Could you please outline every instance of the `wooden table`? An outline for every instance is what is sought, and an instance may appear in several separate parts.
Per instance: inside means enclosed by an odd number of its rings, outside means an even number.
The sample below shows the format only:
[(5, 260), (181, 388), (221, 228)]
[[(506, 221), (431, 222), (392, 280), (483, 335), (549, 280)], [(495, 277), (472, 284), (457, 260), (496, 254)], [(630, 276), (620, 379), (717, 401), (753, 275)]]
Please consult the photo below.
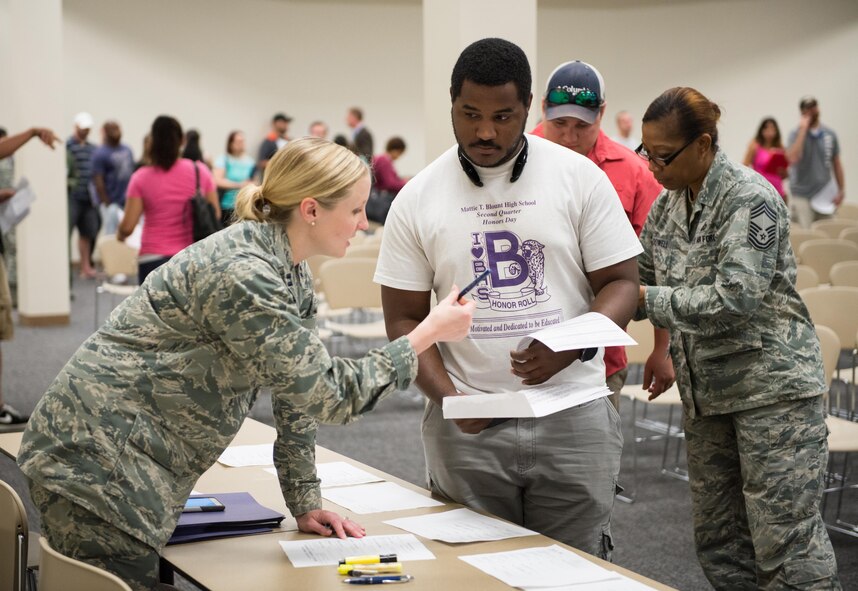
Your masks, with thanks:
[[(204, 589), (212, 591), (243, 589), (282, 591), (286, 589), (343, 591), (345, 587), (334, 567), (294, 568), (279, 545), (279, 541), (313, 539), (317, 536), (298, 532), (294, 519), (288, 516), (281, 529), (272, 533), (199, 542), (166, 547), (163, 552), (164, 559), (174, 570)], [(408, 591), (432, 590), (455, 591), (510, 590), (507, 585), (458, 559), (464, 555), (505, 551), (558, 544), (599, 565), (662, 591), (672, 588), (540, 535), (492, 542), (453, 544), (418, 538), (438, 559), (405, 563), (405, 571), (416, 578), (404, 588)], [(216, 463), (199, 480), (195, 489), (203, 493), (248, 492), (263, 505), (289, 515), (276, 478), (261, 467), (232, 468)], [(389, 519), (443, 511), (462, 506), (448, 503), (444, 506), (364, 515), (352, 515), (347, 509), (324, 500), (324, 508), (349, 516), (366, 527), (368, 535), (401, 534), (406, 532), (382, 522)], [(274, 442), (275, 429), (256, 421), (247, 419), (232, 445), (246, 445)], [(388, 474), (321, 447), (317, 447), (317, 462), (343, 461), (427, 496), (431, 496), (429, 492)], [(0, 450), (14, 459), (20, 447), (21, 433), (0, 434)]]

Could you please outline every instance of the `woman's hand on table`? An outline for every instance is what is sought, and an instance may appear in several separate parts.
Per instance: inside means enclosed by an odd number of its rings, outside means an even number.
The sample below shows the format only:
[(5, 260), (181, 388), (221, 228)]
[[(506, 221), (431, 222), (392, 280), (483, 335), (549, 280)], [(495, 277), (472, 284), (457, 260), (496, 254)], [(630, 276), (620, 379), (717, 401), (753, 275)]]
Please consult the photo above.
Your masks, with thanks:
[(297, 516), (295, 517), (300, 531), (307, 533), (315, 533), (322, 536), (330, 536), (334, 534), (339, 538), (344, 539), (348, 537), (361, 538), (366, 535), (366, 529), (359, 524), (347, 518), (344, 518), (334, 512), (321, 509), (316, 509)]

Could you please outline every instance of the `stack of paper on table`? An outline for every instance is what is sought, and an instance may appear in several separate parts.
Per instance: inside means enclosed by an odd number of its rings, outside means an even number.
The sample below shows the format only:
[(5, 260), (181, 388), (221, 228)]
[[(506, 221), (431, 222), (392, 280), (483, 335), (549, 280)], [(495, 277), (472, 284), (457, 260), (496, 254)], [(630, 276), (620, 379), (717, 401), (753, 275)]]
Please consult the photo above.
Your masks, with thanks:
[[(513, 551), (461, 556), (460, 559), (511, 586), (534, 591), (559, 591), (567, 589), (580, 589), (586, 584), (586, 589), (611, 590), (617, 588), (607, 583), (620, 582), (636, 583), (619, 574), (597, 565), (576, 554), (557, 545), (547, 547), (523, 549)], [(637, 589), (633, 585), (621, 589)], [(608, 586), (598, 588), (597, 584)], [(649, 588), (642, 585), (641, 589)]]
[[(316, 473), (321, 482), (319, 487), (328, 488), (346, 486), (376, 482), (383, 482), (384, 479), (368, 472), (360, 469), (346, 462), (329, 462), (316, 464)], [(276, 468), (266, 468), (265, 471), (277, 475)]]
[(537, 532), (494, 518), (477, 513), (466, 508), (462, 508), (444, 512), (389, 520), (385, 523), (424, 537), (451, 543), (464, 543), (484, 541), (492, 541), (518, 537), (538, 535)]
[(322, 488), (322, 497), (330, 501), (359, 514), (363, 514), (403, 510), (426, 507), (443, 506), (443, 503), (391, 482), (377, 483), (335, 488)]
[[(546, 416), (608, 395), (611, 391), (605, 386), (595, 386), (588, 384), (565, 383), (531, 387), (512, 392), (505, 392), (444, 397), (443, 402), (443, 415), (445, 419), (491, 418), (529, 418)], [(534, 340), (538, 340), (554, 351), (637, 344), (629, 335), (601, 313), (591, 312), (531, 334), (521, 340), (518, 349), (524, 349)]]
[(269, 466), (273, 465), (273, 443), (266, 444), (228, 446), (222, 453), (218, 459), (219, 463), (232, 467), (265, 466)]
[(280, 541), (280, 545), (295, 568), (338, 565), (340, 560), (348, 556), (357, 556), (377, 554), (396, 554), (398, 561), (430, 560), (436, 557), (412, 534), (393, 535), (368, 536), (359, 539), (353, 538), (342, 539), (333, 538), (293, 541)]
[(210, 539), (268, 532), (278, 527), (285, 517), (284, 515), (258, 504), (248, 492), (210, 494), (225, 506), (223, 511), (182, 513), (168, 545)]

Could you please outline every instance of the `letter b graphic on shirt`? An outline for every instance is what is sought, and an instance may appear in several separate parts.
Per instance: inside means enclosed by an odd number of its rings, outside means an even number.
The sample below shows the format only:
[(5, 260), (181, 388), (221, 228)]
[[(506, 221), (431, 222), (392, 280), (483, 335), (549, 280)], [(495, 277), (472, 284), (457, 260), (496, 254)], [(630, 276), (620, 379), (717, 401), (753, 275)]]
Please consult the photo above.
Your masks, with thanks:
[(528, 280), (528, 265), (526, 260), (519, 254), (520, 244), (518, 237), (511, 232), (505, 231), (488, 232), (484, 234), (489, 267), (493, 269), (492, 287), (497, 288), (516, 286)]

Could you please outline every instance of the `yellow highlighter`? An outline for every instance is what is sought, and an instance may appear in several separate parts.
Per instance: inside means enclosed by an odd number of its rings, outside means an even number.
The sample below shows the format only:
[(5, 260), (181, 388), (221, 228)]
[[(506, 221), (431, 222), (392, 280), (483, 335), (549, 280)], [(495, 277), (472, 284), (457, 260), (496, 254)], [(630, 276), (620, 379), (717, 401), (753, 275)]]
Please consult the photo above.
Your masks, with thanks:
[(380, 554), (378, 555), (370, 555), (347, 557), (339, 561), (339, 565), (369, 564), (388, 563), (398, 562), (397, 554)]
[(356, 564), (343, 564), (338, 566), (338, 574), (346, 576), (358, 577), (360, 576), (384, 574), (395, 574), (402, 573), (402, 563), (395, 562), (395, 563)]

